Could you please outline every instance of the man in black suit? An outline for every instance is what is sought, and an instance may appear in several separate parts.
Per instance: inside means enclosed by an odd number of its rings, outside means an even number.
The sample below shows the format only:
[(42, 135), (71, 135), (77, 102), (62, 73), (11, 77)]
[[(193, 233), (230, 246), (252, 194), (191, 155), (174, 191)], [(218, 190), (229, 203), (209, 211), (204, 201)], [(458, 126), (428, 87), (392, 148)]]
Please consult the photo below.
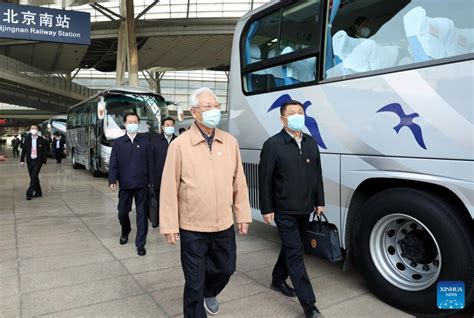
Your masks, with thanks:
[[(175, 120), (169, 116), (163, 120), (162, 125), (162, 134), (158, 134), (152, 137), (150, 143), (150, 158), (149, 156), (151, 179), (150, 177), (151, 185), (155, 190), (157, 202), (158, 212), (159, 217), (159, 206), (160, 188), (163, 170), (165, 162), (169, 144), (178, 137), (174, 133)], [(156, 227), (160, 224), (153, 224), (154, 227)]]
[[(282, 122), (284, 127), (280, 132), (267, 140), (263, 146), (259, 166), (259, 193), (261, 209), (265, 223), (275, 222), (282, 242), (282, 247), (273, 271), (271, 288), (289, 297), (297, 296), (299, 301), (303, 308), (306, 317), (317, 317), (321, 314), (315, 305), (316, 301), (315, 295), (305, 267), (303, 257), (304, 253), (302, 240), (309, 221), (309, 215), (313, 212), (320, 214), (324, 209), (324, 195), (319, 148), (312, 136), (302, 133), (305, 124), (304, 109), (301, 103), (293, 100), (283, 104), (280, 109)], [(288, 286), (286, 281), (289, 276), (295, 289)]]
[(133, 199), (135, 199), (137, 232), (135, 242), (138, 256), (146, 256), (146, 251), (145, 247), (148, 228), (148, 202), (149, 168), (148, 162), (149, 152), (149, 137), (138, 134), (140, 120), (138, 115), (134, 113), (129, 113), (124, 116), (124, 125), (126, 129), (126, 134), (113, 142), (109, 165), (109, 186), (112, 191), (116, 191), (117, 181), (119, 184), (119, 192), (118, 215), (122, 233), (120, 239), (120, 244), (123, 245), (128, 242), (128, 236), (131, 231), (131, 225), (129, 216), (132, 206)]
[(13, 157), (15, 158), (19, 156), (19, 152), (20, 144), (21, 143), (20, 140), (17, 135), (15, 135), (11, 142), (13, 150)]
[(60, 133), (55, 133), (54, 138), (53, 136), (52, 146), (51, 146), (54, 152), (54, 154), (56, 161), (57, 164), (61, 164), (63, 155), (64, 147), (64, 142), (62, 138)]
[(28, 168), (28, 170), (30, 177), (30, 185), (26, 193), (26, 199), (30, 201), (32, 197), (42, 197), (42, 192), (39, 177), (39, 173), (43, 164), (46, 164), (48, 152), (48, 146), (47, 141), (38, 135), (38, 125), (31, 125), (30, 130), (30, 135), (26, 137), (22, 150), (21, 155), (20, 164), (24, 167), (25, 157)]

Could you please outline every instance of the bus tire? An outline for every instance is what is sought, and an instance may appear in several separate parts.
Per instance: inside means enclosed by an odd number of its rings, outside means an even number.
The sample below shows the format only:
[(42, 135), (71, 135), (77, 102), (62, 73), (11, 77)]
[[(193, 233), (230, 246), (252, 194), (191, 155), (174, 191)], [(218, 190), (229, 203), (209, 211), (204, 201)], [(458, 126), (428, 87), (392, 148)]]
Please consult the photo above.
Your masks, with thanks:
[(457, 207), (442, 198), (427, 192), (410, 188), (394, 188), (377, 193), (362, 206), (361, 217), (353, 242), (355, 256), (358, 266), (366, 280), (369, 287), (380, 299), (393, 306), (414, 314), (450, 313), (445, 309), (437, 309), (437, 281), (463, 281), (465, 285), (466, 307), (473, 301), (474, 261), (474, 237), (472, 229), (472, 223), (458, 215)]
[(81, 167), (81, 165), (76, 162), (76, 160), (75, 149), (72, 149), (71, 152), (71, 160), (73, 169), (80, 169)]

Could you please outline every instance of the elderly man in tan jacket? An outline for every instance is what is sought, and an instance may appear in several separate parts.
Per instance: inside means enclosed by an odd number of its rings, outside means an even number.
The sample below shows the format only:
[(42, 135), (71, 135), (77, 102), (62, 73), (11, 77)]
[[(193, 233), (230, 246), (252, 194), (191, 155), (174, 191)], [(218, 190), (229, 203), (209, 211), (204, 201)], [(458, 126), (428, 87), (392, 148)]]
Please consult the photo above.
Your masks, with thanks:
[(167, 241), (173, 245), (181, 238), (181, 262), (185, 278), (184, 299), (184, 316), (193, 318), (206, 317), (206, 312), (212, 315), (217, 314), (219, 307), (216, 297), (227, 284), (236, 267), (236, 249), (234, 223), (234, 218), (240, 235), (246, 235), (251, 218), (246, 180), (244, 174), (238, 144), (235, 138), (216, 127), (220, 120), (220, 106), (214, 93), (208, 88), (200, 88), (191, 95), (191, 111), (195, 121), (190, 129), (178, 137), (169, 147), (162, 178), (160, 197), (160, 232), (166, 235)]

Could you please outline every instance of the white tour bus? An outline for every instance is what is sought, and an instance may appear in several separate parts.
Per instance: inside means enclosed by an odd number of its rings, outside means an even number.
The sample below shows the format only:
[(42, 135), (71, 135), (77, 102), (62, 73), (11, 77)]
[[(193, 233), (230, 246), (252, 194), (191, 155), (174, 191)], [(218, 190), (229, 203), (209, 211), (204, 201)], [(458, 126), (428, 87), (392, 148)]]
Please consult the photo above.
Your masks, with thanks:
[[(230, 77), (230, 102), (229, 131), (239, 140), (250, 193), (253, 217), (261, 221), (258, 196), (258, 165), (261, 148), (265, 140), (281, 130), (279, 106), (292, 98), (303, 103), (305, 110), (305, 131), (315, 139), (321, 151), (326, 201), (327, 216), (339, 229), (340, 243), (345, 252), (346, 262), (354, 259), (374, 293), (389, 304), (416, 314), (443, 312), (462, 307), (461, 297), (467, 305), (473, 301), (474, 260), (474, 118), (473, 114), (474, 62), (474, 0), (301, 0), (297, 1), (274, 1), (247, 14), (237, 23), (233, 43)], [(460, 293), (458, 301), (437, 302), (438, 283), (445, 281)]]
[(167, 116), (167, 109), (164, 98), (148, 89), (136, 87), (119, 87), (105, 90), (82, 102), (71, 107), (68, 112), (67, 121), (67, 148), (73, 167), (77, 169), (83, 166), (95, 176), (100, 176), (107, 173), (112, 144), (114, 140), (124, 135), (125, 131), (123, 118), (126, 113), (133, 112), (139, 115), (140, 119), (138, 133), (151, 133), (160, 131), (161, 116)]

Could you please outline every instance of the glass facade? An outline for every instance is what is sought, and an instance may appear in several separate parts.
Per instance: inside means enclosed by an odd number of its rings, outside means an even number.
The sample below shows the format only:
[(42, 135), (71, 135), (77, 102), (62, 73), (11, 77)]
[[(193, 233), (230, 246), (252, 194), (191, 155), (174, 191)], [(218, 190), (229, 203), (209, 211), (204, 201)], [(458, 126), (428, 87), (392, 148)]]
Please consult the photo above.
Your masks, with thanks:
[[(192, 92), (196, 89), (205, 86), (210, 88), (214, 91), (222, 105), (223, 110), (227, 110), (228, 83), (228, 79), (225, 72), (201, 70), (203, 71), (192, 71), (166, 72), (160, 81), (161, 91), (161, 95), (168, 101), (180, 103), (186, 111), (188, 109), (189, 97)], [(73, 81), (81, 85), (94, 89), (100, 90), (116, 86), (116, 74), (113, 72), (105, 73), (94, 70), (81, 70)], [(139, 75), (139, 86), (150, 88), (150, 84), (141, 72)]]

